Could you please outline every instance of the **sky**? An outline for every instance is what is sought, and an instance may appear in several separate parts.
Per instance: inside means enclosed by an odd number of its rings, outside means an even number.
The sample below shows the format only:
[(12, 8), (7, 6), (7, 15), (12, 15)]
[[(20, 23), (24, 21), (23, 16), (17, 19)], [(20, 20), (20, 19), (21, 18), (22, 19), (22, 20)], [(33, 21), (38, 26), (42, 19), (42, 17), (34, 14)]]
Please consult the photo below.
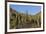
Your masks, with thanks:
[(41, 11), (41, 6), (37, 6), (31, 5), (18, 5), (10, 4), (10, 8), (14, 9), (15, 10), (20, 13), (24, 13), (28, 12), (29, 15), (35, 15)]

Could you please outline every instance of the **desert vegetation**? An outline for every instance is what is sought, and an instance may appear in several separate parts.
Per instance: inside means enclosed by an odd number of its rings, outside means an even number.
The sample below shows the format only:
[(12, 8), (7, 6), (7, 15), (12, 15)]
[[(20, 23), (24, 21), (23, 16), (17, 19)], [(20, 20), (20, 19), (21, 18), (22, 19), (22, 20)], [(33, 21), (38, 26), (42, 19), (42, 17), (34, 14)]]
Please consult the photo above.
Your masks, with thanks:
[(14, 11), (11, 7), (10, 10), (10, 29), (14, 29), (27, 28), (40, 28), (41, 26), (41, 12), (39, 12), (39, 13), (35, 15), (31, 15), (20, 13), (15, 10)]

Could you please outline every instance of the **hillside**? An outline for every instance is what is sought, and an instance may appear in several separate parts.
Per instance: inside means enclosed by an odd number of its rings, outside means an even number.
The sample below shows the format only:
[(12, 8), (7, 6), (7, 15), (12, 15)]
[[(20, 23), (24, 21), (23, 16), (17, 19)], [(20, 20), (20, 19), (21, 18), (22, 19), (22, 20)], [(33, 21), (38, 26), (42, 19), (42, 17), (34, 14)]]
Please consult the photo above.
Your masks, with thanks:
[(41, 12), (37, 13), (39, 14), (33, 15), (35, 16), (25, 14), (19, 13), (17, 11), (10, 8), (10, 29), (14, 29), (23, 28), (37, 28), (41, 27)]

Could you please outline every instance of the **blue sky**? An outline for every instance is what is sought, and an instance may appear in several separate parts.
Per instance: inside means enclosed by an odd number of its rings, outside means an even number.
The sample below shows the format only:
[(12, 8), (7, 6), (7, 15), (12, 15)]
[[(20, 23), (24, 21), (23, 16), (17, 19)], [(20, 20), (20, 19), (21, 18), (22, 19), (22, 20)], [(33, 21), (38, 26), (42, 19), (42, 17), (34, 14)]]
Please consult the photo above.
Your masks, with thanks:
[(15, 5), (11, 4), (10, 7), (18, 12), (22, 13), (26, 13), (28, 11), (29, 16), (30, 14), (33, 15), (34, 15), (40, 12), (41, 10), (41, 6), (37, 6), (31, 5)]

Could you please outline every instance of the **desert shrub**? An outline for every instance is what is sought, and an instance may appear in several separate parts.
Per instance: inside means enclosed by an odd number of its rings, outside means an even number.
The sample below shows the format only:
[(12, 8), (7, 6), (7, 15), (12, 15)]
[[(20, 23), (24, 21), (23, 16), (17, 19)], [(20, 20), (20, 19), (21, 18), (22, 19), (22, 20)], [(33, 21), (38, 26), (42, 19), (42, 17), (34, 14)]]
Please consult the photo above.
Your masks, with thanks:
[[(21, 28), (34, 28), (41, 27), (41, 15), (39, 14), (32, 16), (33, 15), (28, 15), (22, 14), (15, 12), (16, 13), (12, 13), (10, 19), (10, 27), (11, 29), (16, 28), (16, 29)], [(38, 27), (38, 25), (39, 25), (39, 26)]]
[(16, 14), (13, 13), (12, 16), (16, 17)]

